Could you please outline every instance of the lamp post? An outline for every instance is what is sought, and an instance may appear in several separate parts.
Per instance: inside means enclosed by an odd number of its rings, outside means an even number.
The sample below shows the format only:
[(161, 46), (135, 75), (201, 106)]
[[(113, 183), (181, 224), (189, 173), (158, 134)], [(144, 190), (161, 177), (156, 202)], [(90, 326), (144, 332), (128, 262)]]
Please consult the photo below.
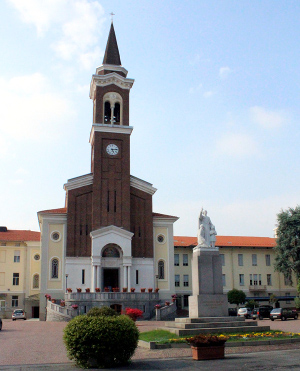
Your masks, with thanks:
[(68, 288), (67, 284), (68, 274), (65, 275), (66, 279), (66, 294), (67, 292), (67, 286)]

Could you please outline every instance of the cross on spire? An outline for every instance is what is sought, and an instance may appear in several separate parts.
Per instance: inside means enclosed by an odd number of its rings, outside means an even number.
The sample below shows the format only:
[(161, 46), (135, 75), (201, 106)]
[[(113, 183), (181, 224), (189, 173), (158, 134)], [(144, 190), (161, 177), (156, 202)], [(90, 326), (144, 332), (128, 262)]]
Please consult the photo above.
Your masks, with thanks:
[(116, 15), (112, 12), (110, 13), (111, 17), (111, 23), (113, 23), (113, 16)]

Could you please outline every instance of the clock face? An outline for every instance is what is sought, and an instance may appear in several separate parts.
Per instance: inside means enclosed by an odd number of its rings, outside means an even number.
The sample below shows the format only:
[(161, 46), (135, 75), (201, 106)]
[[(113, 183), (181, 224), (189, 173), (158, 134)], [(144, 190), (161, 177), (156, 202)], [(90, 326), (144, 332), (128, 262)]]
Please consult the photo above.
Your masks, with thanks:
[(117, 155), (119, 151), (119, 149), (117, 145), (113, 144), (109, 144), (106, 148), (106, 152), (110, 155)]

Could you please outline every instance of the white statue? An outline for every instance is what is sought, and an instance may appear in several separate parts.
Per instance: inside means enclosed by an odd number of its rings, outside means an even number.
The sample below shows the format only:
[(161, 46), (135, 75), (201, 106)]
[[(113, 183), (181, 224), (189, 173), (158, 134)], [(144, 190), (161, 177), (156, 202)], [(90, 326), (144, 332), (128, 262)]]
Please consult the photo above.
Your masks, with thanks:
[(207, 211), (202, 208), (200, 212), (198, 223), (198, 245), (208, 248), (210, 247), (215, 248), (216, 237), (217, 233), (215, 229), (215, 227), (211, 222), (210, 218), (207, 215)]

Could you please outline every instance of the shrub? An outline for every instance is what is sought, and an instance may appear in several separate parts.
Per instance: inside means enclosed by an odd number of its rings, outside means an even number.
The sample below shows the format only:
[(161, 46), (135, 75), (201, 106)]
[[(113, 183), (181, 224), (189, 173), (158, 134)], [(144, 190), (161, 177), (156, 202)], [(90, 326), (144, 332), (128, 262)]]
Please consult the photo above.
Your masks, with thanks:
[(66, 346), (69, 358), (75, 360), (76, 364), (81, 367), (88, 368), (92, 367), (104, 368), (123, 365), (127, 363), (133, 355), (138, 343), (139, 332), (134, 322), (125, 315), (110, 317), (102, 317), (80, 315), (71, 320), (64, 329), (64, 342)]
[(138, 317), (139, 318), (143, 316), (143, 311), (136, 308), (128, 308), (130, 307), (126, 308), (125, 314), (130, 317), (133, 321), (136, 321)]
[(95, 307), (91, 308), (87, 314), (87, 316), (116, 316), (120, 315), (113, 309), (109, 307), (105, 306), (100, 308), (99, 307)]

